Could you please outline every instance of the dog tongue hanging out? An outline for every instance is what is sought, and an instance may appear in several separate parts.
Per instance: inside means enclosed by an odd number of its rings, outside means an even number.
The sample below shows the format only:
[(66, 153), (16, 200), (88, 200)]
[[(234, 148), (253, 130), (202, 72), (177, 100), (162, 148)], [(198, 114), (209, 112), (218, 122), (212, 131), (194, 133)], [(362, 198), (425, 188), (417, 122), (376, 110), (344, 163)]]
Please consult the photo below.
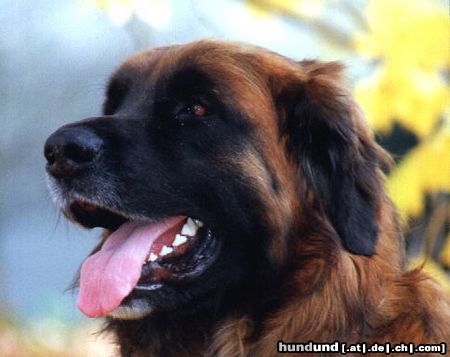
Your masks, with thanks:
[[(161, 220), (155, 223), (150, 223), (138, 220), (124, 223), (111, 234), (99, 250), (86, 259), (82, 266), (80, 274), (80, 291), (77, 305), (82, 312), (90, 317), (112, 316), (126, 318), (135, 318), (140, 315), (131, 309), (119, 307), (125, 298), (135, 289), (148, 289), (157, 288), (164, 279), (176, 280), (179, 274), (172, 274), (169, 268), (165, 268), (164, 262), (175, 262), (187, 254), (196, 241), (197, 231), (203, 226), (202, 222), (183, 216), (177, 216)], [(140, 280), (152, 281), (152, 286), (137, 286)], [(143, 279), (143, 270), (146, 266), (149, 272)]]
[(123, 356), (275, 356), (280, 341), (293, 342), (311, 341), (357, 343), (403, 342), (440, 344), (450, 340), (450, 303), (434, 282), (419, 271), (405, 272), (403, 238), (397, 224), (396, 211), (384, 193), (381, 166), (390, 160), (374, 140), (348, 90), (342, 83), (341, 66), (335, 63), (297, 62), (255, 46), (211, 40), (159, 48), (138, 54), (120, 66), (109, 81), (102, 115), (63, 126), (48, 138), (45, 147), (49, 185), (54, 200), (69, 219), (87, 228), (104, 227), (104, 240), (80, 268), (78, 308), (89, 317), (106, 317), (107, 329), (114, 332)]
[(154, 224), (147, 224), (140, 222), (128, 222), (119, 227), (107, 240), (100, 251), (90, 256), (82, 265), (80, 279), (80, 290), (78, 302), (78, 306), (82, 312), (91, 317), (100, 317), (111, 313), (136, 286), (141, 275), (142, 268), (151, 255), (155, 256), (166, 253), (166, 250), (170, 250), (176, 234), (181, 231), (180, 223), (184, 222), (186, 217), (173, 217)]

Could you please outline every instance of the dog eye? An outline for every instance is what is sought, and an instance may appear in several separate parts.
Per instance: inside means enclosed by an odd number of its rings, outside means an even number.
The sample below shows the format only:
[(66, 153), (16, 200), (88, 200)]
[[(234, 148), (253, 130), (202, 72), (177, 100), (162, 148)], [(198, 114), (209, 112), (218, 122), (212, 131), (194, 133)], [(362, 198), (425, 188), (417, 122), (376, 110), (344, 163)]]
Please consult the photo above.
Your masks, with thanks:
[(197, 117), (202, 117), (208, 115), (208, 111), (206, 107), (203, 105), (199, 103), (194, 103), (196, 104), (191, 105), (186, 108), (186, 112)]
[(178, 111), (175, 117), (182, 123), (193, 121), (197, 121), (197, 120), (205, 118), (212, 114), (208, 106), (198, 101), (196, 101), (191, 104), (185, 106)]

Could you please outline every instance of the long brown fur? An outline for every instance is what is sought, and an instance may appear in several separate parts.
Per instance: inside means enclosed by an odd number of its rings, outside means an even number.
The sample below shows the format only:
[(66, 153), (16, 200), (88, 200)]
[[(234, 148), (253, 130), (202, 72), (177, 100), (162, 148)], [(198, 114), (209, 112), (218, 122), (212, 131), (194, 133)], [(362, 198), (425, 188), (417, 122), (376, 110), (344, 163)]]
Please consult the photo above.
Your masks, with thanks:
[[(278, 341), (293, 342), (333, 342), (337, 340), (349, 343), (361, 342), (372, 343), (441, 343), (450, 341), (450, 302), (437, 284), (419, 269), (410, 271), (406, 270), (403, 237), (400, 230), (395, 209), (381, 188), (376, 194), (378, 202), (378, 223), (381, 228), (375, 255), (371, 257), (354, 255), (346, 251), (327, 236), (332, 229), (322, 216), (315, 217), (323, 227), (323, 233), (311, 228), (311, 232), (301, 215), (295, 218), (298, 235), (295, 239), (293, 269), (280, 283), (284, 298), (281, 306), (264, 321), (262, 332), (256, 340), (252, 338), (254, 330), (252, 319), (244, 314), (230, 318), (218, 324), (207, 349), (209, 355), (226, 357), (237, 356), (273, 356)], [(271, 74), (275, 89), (281, 92), (291, 82), (297, 80), (310, 82), (313, 101), (333, 103), (336, 97), (345, 93), (345, 97), (340, 99), (350, 102), (352, 117), (359, 139), (376, 150), (381, 162), (389, 165), (391, 159), (375, 142), (359, 110), (344, 87), (341, 66), (335, 63), (323, 64), (312, 61), (301, 61), (304, 71), (292, 70), (293, 64), (282, 63), (281, 58), (263, 51), (258, 58), (258, 65), (265, 72)], [(303, 198), (309, 196), (307, 188), (295, 186), (294, 178), (295, 164), (286, 160), (286, 156), (273, 147), (275, 131), (272, 109), (266, 108), (267, 96), (261, 87), (260, 101), (254, 107), (254, 97), (249, 101), (244, 94), (238, 96), (243, 106), (248, 108), (250, 118), (269, 118), (269, 123), (259, 122), (266, 130), (268, 146), (264, 148), (270, 155), (271, 163), (283, 183), (285, 197), (272, 198), (273, 209), (267, 216), (281, 221), (289, 217), (280, 206), (288, 207), (287, 212), (301, 206), (303, 210), (312, 210), (312, 202), (298, 202), (298, 190), (305, 190)], [(280, 254), (284, 247), (274, 238), (274, 254)], [(248, 170), (258, 170), (250, 165), (245, 165)], [(383, 174), (379, 171), (379, 178), (383, 181)], [(244, 72), (236, 75), (250, 76)], [(252, 172), (251, 177), (259, 176)], [(280, 211), (281, 217), (275, 217)]]
[[(112, 321), (108, 328), (116, 333), (123, 355), (142, 356), (159, 356), (162, 351), (173, 351), (173, 355), (234, 357), (241, 356), (269, 357), (275, 355), (278, 342), (344, 342), (348, 344), (359, 342), (374, 343), (448, 343), (450, 339), (450, 301), (436, 283), (419, 269), (408, 271), (405, 267), (405, 248), (395, 208), (384, 192), (382, 167), (390, 164), (391, 158), (375, 141), (359, 109), (345, 85), (340, 64), (311, 61), (294, 61), (260, 48), (246, 45), (209, 40), (154, 50), (140, 54), (127, 61), (118, 71), (135, 72), (152, 84), (185, 66), (198, 68), (213, 78), (224, 102), (244, 115), (250, 122), (254, 135), (252, 145), (238, 155), (231, 157), (225, 152), (215, 161), (249, 182), (259, 196), (264, 219), (272, 233), (265, 251), (273, 268), (281, 272), (275, 287), (258, 293), (273, 294), (271, 303), (261, 309), (257, 319), (251, 310), (252, 301), (245, 301), (236, 309), (212, 322), (204, 322), (205, 329), (196, 335), (189, 330), (175, 333), (150, 330), (154, 334), (144, 335), (145, 322)], [(333, 186), (330, 196), (321, 195), (319, 183), (314, 178), (318, 171), (311, 161), (302, 160), (309, 147), (297, 147), (307, 144), (308, 136), (295, 140), (295, 124), (292, 120), (293, 104), (301, 98), (308, 98), (303, 115), (315, 114), (314, 120), (345, 142), (346, 150), (337, 164), (349, 170), (363, 197), (371, 202), (378, 230), (374, 254), (354, 254), (342, 242), (326, 207), (334, 197)]]

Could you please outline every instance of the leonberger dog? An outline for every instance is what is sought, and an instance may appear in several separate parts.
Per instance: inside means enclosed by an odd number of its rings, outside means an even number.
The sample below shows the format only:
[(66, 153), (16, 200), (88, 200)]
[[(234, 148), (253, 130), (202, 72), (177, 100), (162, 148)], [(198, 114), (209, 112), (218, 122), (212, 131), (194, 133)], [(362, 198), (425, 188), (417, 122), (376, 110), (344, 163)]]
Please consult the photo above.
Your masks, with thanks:
[(404, 241), (394, 206), (385, 193), (383, 169), (390, 163), (390, 157), (377, 143), (344, 82), (341, 64), (311, 60), (295, 61), (256, 46), (213, 40), (207, 40), (158, 48), (135, 55), (122, 64), (110, 78), (102, 115), (65, 125), (52, 134), (44, 144), (49, 184), (55, 202), (70, 220), (86, 228), (104, 227), (103, 239), (80, 269), (78, 308), (89, 317), (106, 317), (106, 330), (113, 331), (122, 356), (272, 356), (285, 351), (333, 353), (336, 344), (354, 347), (339, 351), (358, 354), (359, 342), (369, 347), (403, 343), (416, 347), (420, 344), (437, 344), (443, 348), (450, 339), (450, 303), (437, 284), (419, 270), (406, 271)]

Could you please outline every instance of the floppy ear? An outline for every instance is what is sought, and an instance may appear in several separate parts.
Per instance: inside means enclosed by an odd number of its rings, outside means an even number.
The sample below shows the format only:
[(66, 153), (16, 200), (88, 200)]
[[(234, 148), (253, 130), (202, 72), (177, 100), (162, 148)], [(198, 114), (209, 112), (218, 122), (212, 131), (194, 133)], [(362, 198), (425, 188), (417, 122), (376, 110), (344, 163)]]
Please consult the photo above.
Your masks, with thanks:
[(379, 162), (385, 154), (375, 142), (350, 94), (340, 83), (341, 65), (334, 63), (323, 64), (310, 61), (299, 63), (303, 75), (284, 92), (282, 102), (288, 106), (284, 111), (283, 135), (287, 135), (288, 149), (299, 165), (299, 174), (306, 179), (308, 187), (312, 188), (316, 202), (333, 226), (345, 248), (352, 253), (371, 256), (375, 253), (378, 231), (376, 215), (379, 200), (382, 196), (382, 180), (379, 168)]

